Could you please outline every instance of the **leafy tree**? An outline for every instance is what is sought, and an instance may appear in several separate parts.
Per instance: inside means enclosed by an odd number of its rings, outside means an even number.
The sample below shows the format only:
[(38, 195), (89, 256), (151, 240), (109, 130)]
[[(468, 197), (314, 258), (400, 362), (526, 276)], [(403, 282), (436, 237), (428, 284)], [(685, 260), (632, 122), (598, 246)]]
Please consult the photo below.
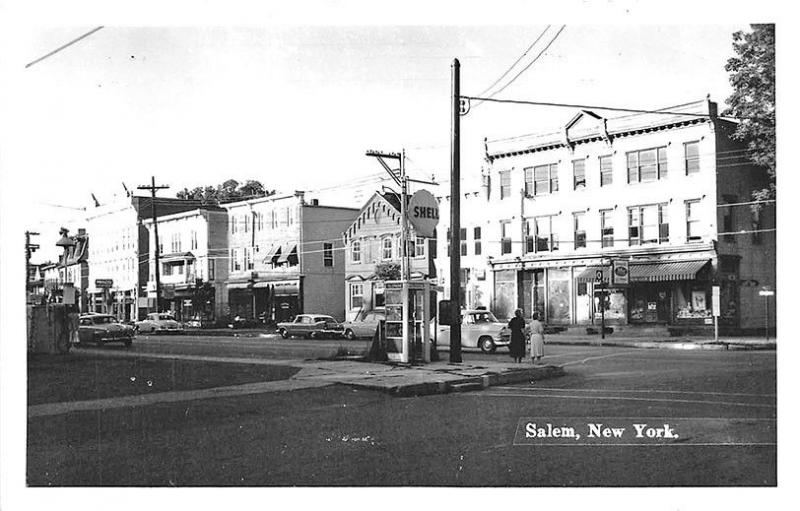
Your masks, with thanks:
[(377, 277), (381, 280), (399, 280), (400, 278), (401, 268), (399, 263), (389, 262), (385, 262), (375, 265), (375, 273)]
[(216, 186), (212, 186), (196, 187), (192, 189), (185, 188), (176, 194), (177, 198), (183, 199), (200, 200), (207, 204), (217, 204), (250, 198), (268, 196), (275, 194), (275, 190), (267, 190), (261, 182), (256, 180), (247, 180), (243, 185), (234, 179), (229, 179)]
[(734, 138), (747, 142), (753, 162), (767, 170), (770, 179), (767, 187), (752, 194), (756, 200), (774, 199), (775, 195), (776, 150), (775, 127), (776, 114), (775, 109), (775, 27), (772, 23), (761, 25), (751, 25), (752, 32), (737, 31), (733, 35), (733, 46), (736, 56), (729, 59), (725, 67), (730, 74), (729, 80), (735, 91), (727, 100), (730, 107), (722, 114), (740, 119)]

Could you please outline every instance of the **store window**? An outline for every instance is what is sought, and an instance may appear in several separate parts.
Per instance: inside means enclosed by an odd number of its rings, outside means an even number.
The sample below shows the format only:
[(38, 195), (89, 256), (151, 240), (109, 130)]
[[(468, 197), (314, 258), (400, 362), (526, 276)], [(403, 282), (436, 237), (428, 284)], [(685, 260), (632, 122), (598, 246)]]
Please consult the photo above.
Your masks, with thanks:
[(612, 157), (609, 155), (599, 157), (600, 171), (600, 187), (611, 185), (613, 182), (613, 176)]
[(571, 269), (567, 268), (565, 269), (559, 268), (552, 268), (547, 271), (548, 286), (547, 315), (547, 323), (566, 324), (570, 323), (570, 291), (569, 293)]
[(586, 187), (586, 176), (585, 159), (580, 159), (576, 160), (573, 160), (572, 164), (573, 168), (573, 187), (575, 190), (582, 189)]
[(689, 319), (700, 320), (712, 317), (710, 292), (707, 289), (692, 282), (681, 282), (676, 288), (677, 289), (676, 300), (677, 310), (676, 319)]
[(628, 173), (628, 183), (646, 182), (650, 182), (666, 178), (668, 169), (667, 164), (666, 147), (655, 148), (627, 153)]

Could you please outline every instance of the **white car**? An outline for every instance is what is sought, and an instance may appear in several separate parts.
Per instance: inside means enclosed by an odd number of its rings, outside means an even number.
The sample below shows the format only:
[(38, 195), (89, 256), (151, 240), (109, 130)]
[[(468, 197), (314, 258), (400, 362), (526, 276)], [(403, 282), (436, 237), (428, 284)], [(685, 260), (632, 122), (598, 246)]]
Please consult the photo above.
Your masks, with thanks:
[(135, 327), (137, 332), (142, 333), (183, 333), (184, 329), (182, 324), (176, 321), (173, 315), (166, 313), (149, 313), (145, 320), (136, 323)]
[[(479, 348), (486, 353), (494, 352), (498, 346), (508, 346), (510, 342), (510, 333), (505, 322), (500, 322), (490, 311), (478, 309), (461, 310), (462, 319), (461, 330), (461, 346), (469, 348)], [(450, 342), (450, 326), (443, 326), (438, 327), (437, 345), (442, 346), (448, 346)]]

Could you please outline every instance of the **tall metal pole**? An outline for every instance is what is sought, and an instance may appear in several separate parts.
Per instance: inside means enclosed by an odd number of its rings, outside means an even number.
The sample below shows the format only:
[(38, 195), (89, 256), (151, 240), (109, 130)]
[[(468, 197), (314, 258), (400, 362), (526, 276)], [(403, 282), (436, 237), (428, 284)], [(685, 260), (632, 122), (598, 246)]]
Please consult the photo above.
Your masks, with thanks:
[(153, 220), (154, 232), (154, 241), (155, 247), (153, 247), (155, 267), (154, 271), (155, 279), (156, 305), (156, 312), (161, 312), (160, 275), (160, 253), (159, 246), (158, 223), (156, 204), (156, 191), (160, 189), (166, 189), (170, 186), (156, 186), (154, 176), (151, 176), (151, 186), (142, 185), (137, 187), (138, 189), (149, 190), (151, 193), (151, 215)]
[(462, 363), (461, 344), (461, 329), (460, 266), (460, 62), (455, 58), (452, 65), (451, 146), (451, 187), (450, 194), (451, 200), (450, 223), (451, 228), (450, 237), (451, 252), (450, 257), (450, 293), (451, 317), (456, 324), (450, 324), (450, 343), (449, 362), (454, 363)]

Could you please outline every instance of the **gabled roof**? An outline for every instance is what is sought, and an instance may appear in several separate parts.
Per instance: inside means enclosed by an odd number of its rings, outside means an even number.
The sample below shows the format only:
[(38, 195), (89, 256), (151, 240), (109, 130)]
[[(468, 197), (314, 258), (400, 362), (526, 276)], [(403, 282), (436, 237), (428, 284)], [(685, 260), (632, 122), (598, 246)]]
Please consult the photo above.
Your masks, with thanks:
[(357, 217), (343, 234), (345, 241), (350, 237), (358, 230), (367, 210), (376, 204), (380, 207), (390, 211), (390, 214), (396, 216), (396, 223), (400, 226), (400, 198), (398, 194), (394, 193), (383, 193), (375, 192), (359, 211)]

